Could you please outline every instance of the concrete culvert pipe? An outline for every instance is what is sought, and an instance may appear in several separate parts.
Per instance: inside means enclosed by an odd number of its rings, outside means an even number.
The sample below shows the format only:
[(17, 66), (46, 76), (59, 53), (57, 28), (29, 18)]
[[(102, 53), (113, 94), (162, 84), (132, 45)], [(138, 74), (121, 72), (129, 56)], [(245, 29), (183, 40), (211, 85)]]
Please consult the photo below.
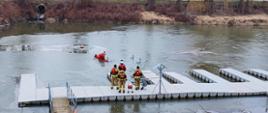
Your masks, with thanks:
[(37, 21), (44, 21), (45, 17), (44, 15), (46, 8), (45, 10), (45, 5), (43, 4), (39, 4), (39, 6), (38, 4), (36, 8), (37, 16)]
[(40, 14), (44, 14), (46, 9), (45, 10), (45, 5), (43, 4), (39, 4), (37, 7), (37, 13)]

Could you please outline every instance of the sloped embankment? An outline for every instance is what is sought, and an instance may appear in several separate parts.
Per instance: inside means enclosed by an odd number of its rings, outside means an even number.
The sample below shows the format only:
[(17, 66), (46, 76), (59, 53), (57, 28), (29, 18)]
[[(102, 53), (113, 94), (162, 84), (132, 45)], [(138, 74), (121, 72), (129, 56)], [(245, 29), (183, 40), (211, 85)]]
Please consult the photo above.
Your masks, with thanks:
[(145, 12), (141, 12), (141, 23), (150, 24), (173, 24), (177, 21), (174, 20), (176, 19), (172, 17), (169, 17), (165, 15), (158, 14), (155, 12), (149, 11), (151, 12), (147, 11), (143, 11)]
[(21, 14), (20, 7), (18, 6), (19, 5), (13, 2), (1, 2), (0, 5), (0, 25), (5, 25), (10, 24), (10, 21), (14, 21), (18, 19), (16, 18), (20, 18)]
[(264, 14), (260, 14), (256, 15), (252, 15), (234, 16), (196, 16), (192, 21), (193, 24), (204, 25), (227, 25), (231, 26), (236, 25), (252, 25), (256, 26), (263, 25), (268, 25), (268, 15)]

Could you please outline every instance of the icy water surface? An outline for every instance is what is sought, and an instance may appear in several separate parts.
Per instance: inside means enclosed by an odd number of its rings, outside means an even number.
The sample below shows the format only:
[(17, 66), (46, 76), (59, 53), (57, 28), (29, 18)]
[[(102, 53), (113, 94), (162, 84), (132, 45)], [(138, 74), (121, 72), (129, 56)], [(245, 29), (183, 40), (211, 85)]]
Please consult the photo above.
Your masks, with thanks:
[[(53, 86), (64, 86), (66, 81), (73, 85), (109, 85), (106, 75), (109, 71), (113, 64), (118, 63), (120, 59), (124, 59), (128, 67), (128, 75), (132, 72), (137, 64), (141, 66), (143, 70), (151, 70), (155, 71), (154, 66), (161, 63), (167, 66), (167, 71), (174, 71), (189, 76), (188, 71), (193, 68), (202, 68), (216, 73), (218, 68), (226, 67), (230, 67), (242, 70), (249, 68), (258, 68), (268, 70), (268, 27), (226, 27), (212, 26), (158, 25), (151, 26), (151, 25), (100, 26), (84, 24), (58, 25), (41, 26), (20, 24), (9, 29), (0, 31), (0, 99), (0, 113), (48, 113), (48, 109), (46, 106), (42, 107), (17, 108), (17, 96), (19, 80), (19, 75), (23, 73), (36, 73), (38, 81), (38, 87), (46, 87), (49, 82)], [(244, 97), (242, 98), (223, 98), (209, 99), (183, 100), (128, 102), (118, 102), (78, 105), (79, 113), (122, 113), (126, 112), (135, 113), (202, 113), (204, 110), (222, 113), (238, 113), (243, 112), (264, 113), (266, 105), (266, 97)], [(103, 64), (93, 59), (94, 54), (105, 50), (108, 54), (108, 57), (111, 62)], [(74, 53), (74, 50), (78, 44), (84, 44), (88, 52), (86, 53)]]

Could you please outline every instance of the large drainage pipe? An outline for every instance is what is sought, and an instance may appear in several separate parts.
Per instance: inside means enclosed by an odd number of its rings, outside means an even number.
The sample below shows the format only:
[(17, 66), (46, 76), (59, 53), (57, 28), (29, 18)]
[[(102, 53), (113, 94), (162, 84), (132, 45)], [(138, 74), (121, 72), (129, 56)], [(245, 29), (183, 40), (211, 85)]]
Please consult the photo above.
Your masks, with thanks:
[(44, 15), (46, 10), (46, 8), (44, 4), (39, 4), (39, 6), (38, 4), (36, 8), (37, 16), (37, 20), (39, 20), (44, 21), (45, 17)]

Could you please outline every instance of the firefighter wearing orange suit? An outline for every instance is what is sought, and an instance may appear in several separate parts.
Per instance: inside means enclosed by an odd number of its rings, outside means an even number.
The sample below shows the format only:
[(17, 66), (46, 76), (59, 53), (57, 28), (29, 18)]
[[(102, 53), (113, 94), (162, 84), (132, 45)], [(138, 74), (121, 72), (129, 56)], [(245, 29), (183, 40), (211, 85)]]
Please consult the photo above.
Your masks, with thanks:
[(139, 66), (138, 65), (133, 75), (133, 77), (135, 81), (135, 88), (136, 90), (140, 89), (141, 78), (143, 75), (142, 71), (141, 71)]
[(126, 75), (124, 70), (119, 70), (118, 76), (118, 80), (119, 92), (120, 94), (121, 92), (125, 93), (125, 84), (127, 80), (127, 75)]
[(118, 72), (117, 65), (113, 65), (115, 66), (113, 67), (110, 73), (111, 81), (112, 85), (111, 88), (112, 90), (115, 85), (115, 88), (118, 84)]

